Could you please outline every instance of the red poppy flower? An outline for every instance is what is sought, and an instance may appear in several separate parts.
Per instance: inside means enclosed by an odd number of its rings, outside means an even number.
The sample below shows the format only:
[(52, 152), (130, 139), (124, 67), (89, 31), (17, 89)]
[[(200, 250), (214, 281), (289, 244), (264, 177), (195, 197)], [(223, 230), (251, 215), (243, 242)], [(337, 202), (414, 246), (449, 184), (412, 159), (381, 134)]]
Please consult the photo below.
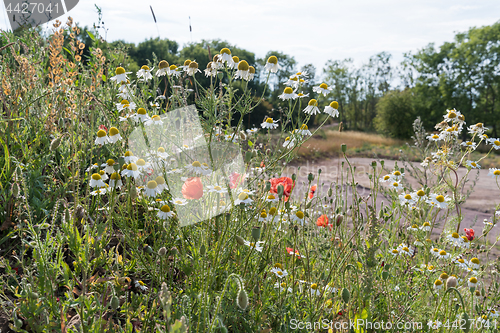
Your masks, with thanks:
[(464, 230), (466, 234), (467, 239), (470, 241), (472, 241), (475, 237), (475, 233), (473, 229), (464, 228)]
[(262, 161), (261, 160), (260, 167), (262, 168), (266, 167), (265, 166), (264, 162)]
[(102, 125), (100, 125), (99, 128), (99, 130), (105, 130), (107, 133), (108, 130), (106, 126)]
[(295, 255), (299, 260), (301, 257), (298, 250), (295, 250), (292, 248), (287, 247), (286, 250), (289, 255), (294, 255), (295, 253)]
[(317, 185), (313, 185), (310, 190), (309, 197), (309, 199), (312, 199), (314, 197), (317, 187)]
[(329, 225), (329, 220), (327, 216), (328, 215), (323, 214), (318, 218), (316, 222), (317, 226), (321, 227), (325, 227)]
[(197, 177), (191, 177), (186, 180), (182, 187), (181, 191), (184, 198), (189, 200), (202, 198), (203, 194), (203, 186), (201, 180), (201, 178)]
[(283, 195), (285, 199), (285, 201), (288, 201), (288, 199), (295, 185), (292, 179), (288, 177), (282, 177), (278, 178), (274, 178), (270, 179), (271, 185), (270, 193), (278, 193), (277, 189), (279, 185), (283, 185), (284, 189)]
[(233, 189), (237, 187), (244, 181), (245, 175), (240, 175), (239, 173), (235, 172), (233, 172), (230, 176), (230, 188)]

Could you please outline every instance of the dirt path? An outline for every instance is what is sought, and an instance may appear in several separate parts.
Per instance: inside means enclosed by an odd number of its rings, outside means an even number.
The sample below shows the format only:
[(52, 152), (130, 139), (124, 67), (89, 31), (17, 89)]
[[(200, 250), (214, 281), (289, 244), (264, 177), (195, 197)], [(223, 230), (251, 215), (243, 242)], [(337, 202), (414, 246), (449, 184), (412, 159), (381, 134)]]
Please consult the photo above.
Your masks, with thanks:
[[(473, 191), (470, 196), (462, 206), (462, 214), (464, 217), (460, 228), (473, 228), (476, 232), (476, 236), (480, 235), (484, 226), (483, 221), (485, 219), (491, 221), (495, 211), (495, 207), (500, 201), (500, 192), (495, 181), (492, 177), (487, 176), (489, 170), (479, 170), (479, 175)], [(318, 169), (322, 170), (318, 186), (318, 191), (326, 191), (329, 187), (331, 183), (337, 184), (341, 183), (341, 176), (342, 164), (343, 159), (333, 158), (315, 162), (304, 161), (302, 164), (288, 165), (283, 174), (289, 176), (294, 173), (297, 175), (297, 187), (295, 194), (303, 197), (307, 186), (307, 177), (310, 172), (317, 176)], [(358, 193), (363, 196), (367, 196), (370, 192), (370, 181), (368, 175), (373, 173), (372, 164), (373, 159), (367, 158), (353, 158), (348, 161), (356, 168), (355, 173), (355, 180), (358, 184)], [(411, 176), (411, 172), (405, 171), (405, 179), (410, 183), (414, 190), (422, 187), (415, 178)], [(489, 234), (488, 240), (494, 243), (500, 232), (500, 223), (498, 223)], [(466, 184), (463, 193), (466, 193), (476, 179), (477, 173), (476, 169), (469, 174), (469, 180)], [(396, 161), (386, 160), (384, 166), (385, 170), (393, 171)], [(460, 168), (457, 172), (458, 177), (461, 179), (466, 173), (468, 169)], [(387, 205), (389, 201), (383, 195), (378, 196)], [(412, 163), (415, 168), (422, 169), (418, 163)], [(440, 232), (444, 226), (442, 222), (440, 226), (436, 231)], [(346, 172), (347, 164), (345, 163), (343, 168), (345, 176)], [(377, 171), (381, 170), (380, 163), (377, 163)], [(398, 162), (399, 168), (403, 167), (402, 163)], [(318, 183), (316, 179), (313, 183)], [(320, 184), (324, 184), (322, 188)], [(387, 174), (383, 172), (382, 175)]]

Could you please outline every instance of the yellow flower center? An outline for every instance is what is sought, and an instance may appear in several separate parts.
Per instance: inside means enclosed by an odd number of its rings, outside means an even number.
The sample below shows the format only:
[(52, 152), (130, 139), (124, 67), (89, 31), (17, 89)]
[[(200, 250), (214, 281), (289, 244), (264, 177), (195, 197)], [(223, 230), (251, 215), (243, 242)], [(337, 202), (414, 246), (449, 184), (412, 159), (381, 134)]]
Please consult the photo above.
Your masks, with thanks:
[(201, 167), (201, 163), (198, 161), (194, 161), (192, 164), (193, 167)]
[(453, 234), (452, 232), (452, 237), (456, 239), (460, 238), (459, 237), (459, 234), (455, 232)]
[(137, 165), (134, 163), (130, 163), (127, 167), (128, 170), (137, 171), (138, 169)]
[(153, 189), (157, 187), (157, 182), (152, 180), (148, 182), (147, 185), (147, 186), (149, 189)]
[(400, 171), (394, 171), (393, 175), (394, 174), (396, 176), (400, 176), (401, 175)]
[(311, 289), (316, 290), (318, 287), (319, 286), (315, 283), (314, 282), (311, 286)]
[(465, 119), (464, 115), (460, 115), (459, 117), (458, 115), (458, 119), (461, 121), (464, 121)]
[(133, 156), (133, 153), (130, 151), (126, 151), (124, 156), (127, 157)]
[(275, 215), (277, 211), (278, 210), (274, 207), (271, 207), (269, 210), (269, 214), (271, 215)]
[(222, 48), (220, 51), (221, 56), (222, 54), (226, 54), (231, 55), (231, 52), (229, 48)]
[(322, 85), (321, 83), (319, 87), (323, 89), (327, 89), (328, 87), (328, 85), (324, 83), (322, 83)]
[(393, 185), (394, 187), (398, 187), (399, 185), (399, 183), (398, 182), (394, 182)]
[(284, 282), (279, 285), (283, 288), (286, 288), (287, 284)]
[(117, 128), (115, 127), (111, 127), (109, 131), (111, 137), (112, 136), (119, 134), (119, 132)]
[(165, 153), (165, 149), (162, 147), (160, 147), (156, 150), (160, 153)]
[(163, 60), (161, 61), (160, 62), (158, 66), (160, 70), (161, 69), (169, 68), (169, 63), (167, 61)]
[(269, 63), (273, 64), (277, 64), (278, 62), (278, 60), (276, 56), (270, 56), (267, 61)]
[(464, 259), (461, 258), (457, 260), (458, 262), (463, 263), (465, 262)]
[(456, 118), (457, 114), (455, 112), (451, 112), (448, 114), (448, 118), (452, 119), (455, 118)]
[(430, 226), (430, 223), (428, 222), (424, 222), (423, 226), (426, 227), (426, 226)]
[(293, 93), (293, 89), (289, 87), (287, 87), (284, 89), (284, 93), (287, 94), (291, 94)]
[(192, 60), (187, 59), (189, 60), (185, 60), (184, 65), (186, 67), (188, 67), (190, 65), (191, 61)]
[(145, 166), (146, 163), (144, 159), (140, 159), (138, 160), (137, 161), (137, 165), (141, 166)]
[(419, 227), (415, 224), (413, 225), (412, 226), (413, 229), (417, 229)]
[(434, 266), (432, 265), (430, 265), (426, 268), (429, 270), (434, 270)]
[(144, 65), (140, 68), (143, 70), (149, 71), (151, 69), (146, 65)]
[(273, 266), (276, 268), (282, 269), (282, 265), (279, 263), (277, 263)]
[(162, 118), (158, 115), (153, 115), (152, 118), (152, 120), (156, 121), (160, 121), (161, 119)]
[(214, 189), (218, 191), (222, 190), (223, 189), (219, 186), (214, 186)]
[(238, 199), (242, 201), (247, 200), (248, 198), (248, 194), (247, 194), (243, 192), (239, 194)]
[(263, 219), (267, 218), (267, 216), (266, 212), (262, 212), (260, 216), (262, 217), (260, 218), (265, 218)]
[(425, 195), (425, 192), (422, 190), (418, 190), (417, 192), (417, 196), (421, 197)]
[(308, 106), (317, 106), (318, 104), (318, 103), (316, 99), (312, 99), (308, 102)]
[(235, 56), (233, 56), (232, 59), (234, 63), (239, 63), (240, 59), (239, 61), (239, 57)]
[(436, 134), (431, 137), (434, 139), (438, 139), (439, 137), (440, 136)]
[(275, 198), (275, 196), (273, 195), (268, 195), (268, 199), (270, 200), (274, 200)]
[(478, 258), (473, 258), (472, 257), (471, 262), (475, 264), (479, 264), (480, 263)]
[(439, 255), (444, 256), (448, 253), (444, 250), (441, 250), (439, 253)]
[(122, 178), (121, 177), (119, 173), (115, 172), (111, 174), (110, 179), (114, 180), (118, 180)]
[(146, 110), (143, 108), (139, 108), (137, 111), (138, 114), (142, 115), (146, 115)]
[(438, 286), (442, 285), (442, 281), (438, 279), (434, 282), (434, 285)]
[(99, 173), (102, 177), (105, 173), (105, 171), (104, 170), (100, 170)]
[(248, 71), (249, 69), (249, 65), (247, 61), (243, 60), (239, 62), (238, 66), (238, 70), (243, 71)]
[(249, 73), (251, 74), (255, 74), (255, 68), (253, 66), (249, 66)]
[(469, 282), (474, 283), (474, 284), (477, 283), (477, 278), (473, 277), (469, 279)]
[(334, 101), (330, 103), (330, 107), (335, 108), (333, 109), (338, 109), (339, 107), (339, 103), (336, 101)]
[(95, 173), (91, 176), (93, 180), (101, 180), (101, 175), (99, 173)]
[(497, 176), (500, 175), (500, 170), (496, 170), (492, 173)]
[(389, 174), (388, 176), (387, 174), (386, 177), (385, 175), (383, 179), (385, 180), (389, 180), (390, 178)]
[(477, 167), (476, 166), (478, 165), (474, 162), (471, 162), (471, 166)]
[(283, 272), (280, 270), (276, 272), (278, 273), (277, 274), (281, 276), (282, 274), (283, 276)]
[(117, 67), (115, 71), (115, 73), (116, 75), (125, 74), (125, 69), (122, 67)]
[(266, 121), (266, 123), (271, 123), (272, 124), (274, 122), (272, 118), (267, 118)]
[(99, 130), (97, 133), (97, 135), (99, 138), (104, 137), (106, 136), (106, 132), (103, 130)]
[(169, 69), (172, 71), (176, 70), (177, 68), (177, 66), (175, 65), (170, 65)]
[(196, 68), (194, 69), (198, 68), (198, 63), (197, 63), (193, 61), (193, 63), (192, 61), (189, 65), (190, 68)]
[(406, 252), (409, 252), (409, 248), (407, 247), (403, 247), (402, 250)]
[(165, 179), (161, 176), (157, 176), (155, 180), (158, 185), (166, 184), (165, 183)]
[(443, 195), (438, 195), (437, 197), (436, 195), (436, 200), (441, 203), (442, 203), (446, 200), (445, 199)]
[(299, 128), (302, 130), (308, 130), (308, 126), (305, 124), (304, 124)]
[(407, 200), (413, 199), (412, 198), (410, 194), (409, 194), (407, 194), (403, 197)]
[(400, 252), (396, 249), (394, 249), (393, 248), (392, 253), (397, 254)]
[(304, 217), (304, 213), (302, 211), (298, 211), (294, 214), (298, 217), (296, 218), (303, 219)]

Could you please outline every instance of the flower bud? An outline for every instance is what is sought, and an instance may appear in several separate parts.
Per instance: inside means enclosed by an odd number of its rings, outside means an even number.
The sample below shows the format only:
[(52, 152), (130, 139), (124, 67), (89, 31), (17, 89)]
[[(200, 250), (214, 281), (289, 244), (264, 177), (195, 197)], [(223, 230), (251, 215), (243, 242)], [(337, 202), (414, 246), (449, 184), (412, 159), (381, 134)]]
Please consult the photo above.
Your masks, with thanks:
[(385, 280), (387, 280), (389, 276), (389, 273), (387, 271), (383, 271), (382, 274), (382, 278)]
[(244, 310), (247, 308), (248, 304), (248, 296), (245, 290), (244, 289), (240, 289), (237, 299), (237, 304), (240, 309)]
[(49, 151), (54, 151), (59, 147), (61, 142), (61, 138), (55, 138), (51, 143), (49, 149), (51, 150)]
[(143, 249), (146, 253), (151, 254), (153, 253), (153, 250), (149, 245), (145, 244), (143, 248)]
[(164, 257), (165, 256), (167, 251), (165, 247), (161, 247), (158, 251), (158, 255), (161, 257)]
[(453, 287), (454, 289), (457, 285), (457, 281), (456, 277), (452, 276), (449, 276), (447, 280), (446, 281), (446, 289)]
[(244, 158), (245, 163), (249, 163), (251, 160), (253, 156), (252, 152), (248, 151), (245, 154), (245, 160)]
[(239, 134), (240, 139), (242, 140), (246, 140), (247, 136), (246, 135), (243, 131), (240, 131)]
[(172, 247), (170, 251), (171, 254), (173, 255), (177, 255), (179, 252), (177, 248), (176, 247)]
[(16, 183), (12, 183), (11, 188), (11, 192), (13, 197), (17, 198), (19, 195), (19, 190), (20, 192), (19, 185)]
[(200, 248), (200, 252), (201, 256), (204, 256), (206, 253), (206, 248), (204, 244), (202, 244)]
[(343, 222), (344, 216), (342, 214), (338, 214), (340, 215), (337, 215), (336, 220), (336, 225), (338, 226)]
[(113, 310), (117, 310), (117, 309), (119, 306), (119, 299), (115, 294), (111, 299), (110, 305)]
[(21, 177), (22, 175), (22, 171), (20, 167), (18, 166), (17, 166), (15, 171), (17, 176), (17, 177)]
[(280, 184), (280, 185), (277, 186), (277, 190), (279, 198), (281, 199), (282, 195), (283, 197), (284, 190), (284, 186)]
[(130, 196), (132, 200), (133, 200), (137, 199), (138, 195), (137, 189), (135, 185), (132, 185), (130, 189)]
[(346, 144), (342, 144), (341, 146), (341, 150), (345, 155), (346, 152), (346, 148), (347, 150)]
[(346, 288), (345, 287), (342, 291), (342, 295), (341, 293), (342, 298), (345, 303), (348, 303), (350, 299), (350, 293), (348, 289)]
[(268, 181), (267, 180), (265, 187), (266, 185), (265, 190), (267, 192), (269, 192), (271, 188), (271, 183)]
[(308, 181), (311, 182), (314, 180), (314, 175), (311, 173), (309, 173), (308, 176)]
[(291, 178), (294, 183), (297, 177), (295, 173), (293, 174), (292, 174)]
[(330, 187), (328, 191), (328, 195), (330, 198), (333, 194), (333, 191), (331, 187)]
[(261, 232), (260, 227), (253, 227), (251, 233), (254, 240), (257, 241), (260, 239), (260, 234)]
[(236, 242), (240, 245), (244, 245), (244, 239), (241, 237), (237, 235), (235, 236)]

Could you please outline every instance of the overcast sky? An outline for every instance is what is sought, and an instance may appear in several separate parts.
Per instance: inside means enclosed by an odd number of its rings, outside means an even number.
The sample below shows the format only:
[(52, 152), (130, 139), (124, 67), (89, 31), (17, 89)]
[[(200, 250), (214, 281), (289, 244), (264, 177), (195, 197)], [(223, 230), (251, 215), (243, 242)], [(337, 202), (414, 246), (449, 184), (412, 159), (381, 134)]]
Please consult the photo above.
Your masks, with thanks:
[[(154, 0), (80, 0), (79, 4), (69, 13), (78, 24), (91, 26), (97, 19), (96, 4), (102, 8), (103, 20), (108, 31), (106, 37), (108, 41), (120, 39), (137, 43), (151, 37), (167, 38), (176, 41), (181, 45), (206, 39), (221, 39), (253, 52), (259, 57), (263, 57), (269, 50), (276, 50), (294, 56), (300, 65), (312, 62), (318, 69), (318, 75), (328, 59), (353, 58), (358, 65), (366, 62), (370, 56), (383, 51), (391, 52), (396, 62), (401, 61), (403, 52), (415, 51), (433, 41), (438, 46), (444, 42), (453, 40), (455, 32), (463, 32), (474, 26), (491, 25), (500, 19), (500, 0), (478, 0), (474, 1), (454, 0), (354, 0), (348, 1), (330, 0), (288, 1), (276, 0), (196, 0), (176, 1)], [(4, 7), (2, 7), (4, 20), (0, 24), (0, 29), (6, 29), (8, 25)], [(153, 7), (158, 23), (158, 29), (153, 20), (149, 5)], [(192, 35), (189, 30), (189, 15), (191, 19)], [(60, 19), (65, 22), (68, 14)]]

